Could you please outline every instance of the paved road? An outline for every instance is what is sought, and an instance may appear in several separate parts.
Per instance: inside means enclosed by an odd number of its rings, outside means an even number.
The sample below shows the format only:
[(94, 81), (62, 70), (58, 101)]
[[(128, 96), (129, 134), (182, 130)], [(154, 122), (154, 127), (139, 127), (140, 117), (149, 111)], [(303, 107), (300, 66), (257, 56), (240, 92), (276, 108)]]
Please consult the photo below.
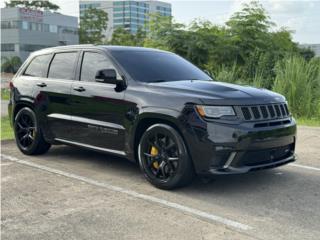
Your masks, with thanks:
[(299, 129), (297, 152), (300, 159), (294, 165), (288, 165), (277, 169), (237, 176), (221, 176), (208, 183), (204, 183), (198, 179), (189, 187), (170, 192), (158, 190), (147, 183), (141, 175), (137, 166), (123, 159), (66, 146), (55, 146), (45, 155), (36, 157), (24, 156), (18, 152), (12, 141), (2, 142), (2, 158), (1, 162), (2, 174), (2, 239), (185, 239), (320, 239), (320, 158), (316, 151), (320, 146), (320, 128), (310, 128), (304, 127)]

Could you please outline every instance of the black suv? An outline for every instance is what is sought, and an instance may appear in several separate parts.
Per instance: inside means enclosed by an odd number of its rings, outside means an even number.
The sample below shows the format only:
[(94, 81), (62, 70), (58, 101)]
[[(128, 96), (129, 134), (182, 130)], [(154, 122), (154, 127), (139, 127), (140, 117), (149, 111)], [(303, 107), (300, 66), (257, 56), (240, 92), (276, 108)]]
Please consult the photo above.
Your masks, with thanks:
[(153, 49), (130, 47), (81, 45), (46, 49), (33, 53), (19, 70), (10, 84), (11, 92), (9, 112), (18, 148), (25, 154), (41, 154), (46, 152), (52, 144), (59, 143), (68, 144), (125, 157), (132, 161), (137, 161), (146, 179), (159, 188), (169, 189), (190, 183), (195, 174), (232, 174), (276, 167), (294, 161), (296, 124), (289, 111), (285, 97), (268, 90), (217, 82), (205, 73), (184, 59), (172, 53)]

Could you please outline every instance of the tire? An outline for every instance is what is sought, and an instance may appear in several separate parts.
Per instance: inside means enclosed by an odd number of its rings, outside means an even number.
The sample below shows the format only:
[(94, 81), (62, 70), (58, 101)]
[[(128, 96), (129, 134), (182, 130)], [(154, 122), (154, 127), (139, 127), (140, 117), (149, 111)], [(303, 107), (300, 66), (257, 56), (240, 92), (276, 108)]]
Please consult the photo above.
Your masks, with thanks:
[(148, 128), (141, 137), (138, 147), (138, 156), (140, 168), (147, 180), (152, 184), (158, 188), (168, 190), (185, 186), (191, 182), (195, 175), (193, 166), (183, 139), (179, 133), (171, 126), (164, 124), (155, 124)]
[(36, 115), (33, 110), (28, 107), (24, 107), (17, 113), (14, 120), (14, 124), (13, 124), (16, 143), (18, 147), (21, 152), (27, 155), (38, 155), (43, 154), (47, 152), (51, 146), (51, 144), (45, 141), (37, 119)]

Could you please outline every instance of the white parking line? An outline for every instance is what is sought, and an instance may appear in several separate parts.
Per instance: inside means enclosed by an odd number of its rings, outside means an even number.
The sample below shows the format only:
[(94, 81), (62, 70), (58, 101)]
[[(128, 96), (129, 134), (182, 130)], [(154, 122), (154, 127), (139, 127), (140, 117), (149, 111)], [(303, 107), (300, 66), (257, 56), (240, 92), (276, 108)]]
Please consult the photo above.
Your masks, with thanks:
[(13, 163), (8, 162), (6, 163), (1, 163), (0, 165), (1, 167), (5, 166), (9, 166)]
[(244, 231), (252, 229), (252, 227), (248, 225), (244, 224), (219, 216), (209, 213), (193, 208), (177, 203), (168, 201), (163, 199), (139, 193), (134, 191), (119, 187), (103, 182), (102, 182), (85, 177), (56, 169), (48, 167), (31, 162), (19, 159), (15, 157), (3, 154), (0, 154), (2, 158), (25, 165), (63, 176), (74, 179), (78, 180), (97, 186), (101, 187), (117, 192), (126, 194), (133, 197), (155, 203), (174, 209), (178, 210), (185, 213), (188, 213), (194, 216), (211, 221), (217, 222), (236, 229), (240, 230), (244, 230)]
[(292, 164), (288, 164), (294, 167), (295, 167), (301, 168), (309, 170), (320, 171), (320, 168), (312, 167), (304, 165), (297, 164), (291, 163)]

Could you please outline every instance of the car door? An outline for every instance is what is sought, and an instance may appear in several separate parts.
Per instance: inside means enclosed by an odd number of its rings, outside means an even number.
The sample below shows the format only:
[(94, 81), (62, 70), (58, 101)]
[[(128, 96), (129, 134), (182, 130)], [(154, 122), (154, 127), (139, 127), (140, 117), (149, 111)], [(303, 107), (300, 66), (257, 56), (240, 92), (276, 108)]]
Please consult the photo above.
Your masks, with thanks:
[(46, 79), (42, 79), (36, 87), (36, 97), (38, 104), (42, 108), (41, 110), (45, 115), (44, 121), (46, 121), (45, 127), (47, 126), (46, 132), (49, 137), (55, 139), (70, 139), (70, 130), (72, 126), (71, 117), (70, 94), (72, 82), (75, 81), (75, 71), (79, 55), (79, 51), (69, 51), (67, 52), (57, 52), (53, 54), (53, 57), (49, 65)]
[(72, 109), (74, 126), (73, 131), (73, 139), (78, 143), (84, 144), (90, 147), (96, 148), (119, 154), (124, 155), (124, 139), (125, 135), (124, 118), (126, 110), (126, 105), (124, 99), (124, 91), (116, 91), (116, 84), (110, 84), (102, 82), (97, 82), (95, 78), (98, 71), (106, 69), (112, 69), (116, 70), (118, 80), (122, 81), (119, 73), (112, 61), (104, 52), (88, 51), (82, 52), (82, 60), (79, 72), (79, 81), (72, 84), (71, 92), (72, 100)]

